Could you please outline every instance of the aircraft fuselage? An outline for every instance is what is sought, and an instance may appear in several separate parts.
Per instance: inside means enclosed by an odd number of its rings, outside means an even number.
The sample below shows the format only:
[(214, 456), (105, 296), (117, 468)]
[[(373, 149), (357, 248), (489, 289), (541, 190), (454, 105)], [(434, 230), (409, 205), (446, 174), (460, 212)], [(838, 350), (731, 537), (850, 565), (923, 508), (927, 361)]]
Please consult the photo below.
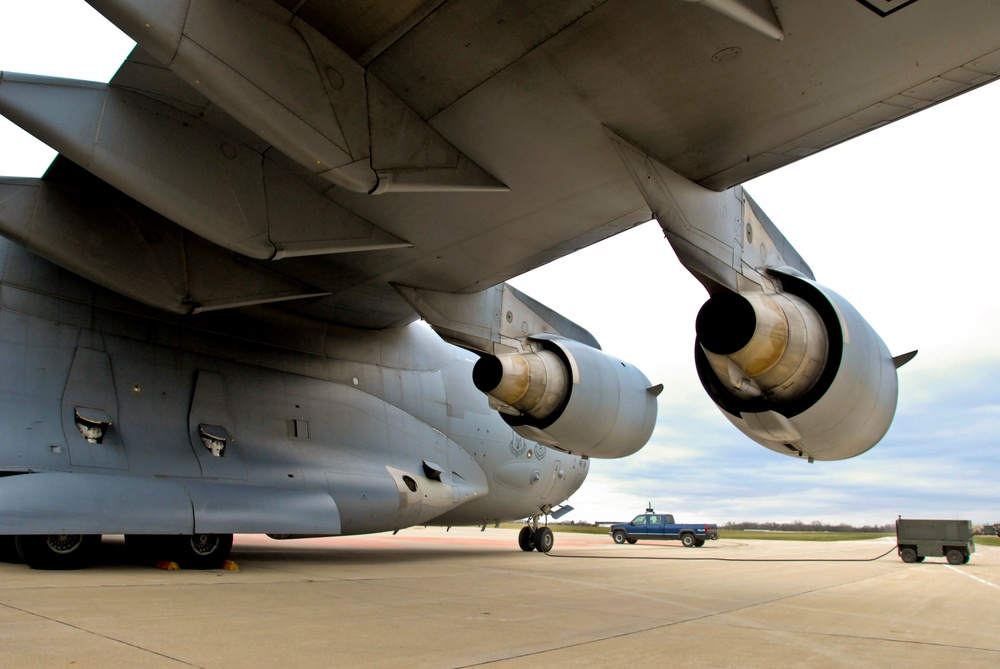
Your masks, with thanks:
[(0, 240), (0, 509), (0, 534), (171, 534), (255, 532), (283, 535), (356, 534), (398, 529), (416, 524), (478, 524), (538, 515), (543, 508), (562, 502), (584, 482), (589, 461), (547, 448), (516, 435), (473, 386), (471, 371), (476, 356), (445, 343), (420, 323), (376, 332), (339, 328), (267, 308), (184, 317), (165, 315), (92, 285), (5, 240)]

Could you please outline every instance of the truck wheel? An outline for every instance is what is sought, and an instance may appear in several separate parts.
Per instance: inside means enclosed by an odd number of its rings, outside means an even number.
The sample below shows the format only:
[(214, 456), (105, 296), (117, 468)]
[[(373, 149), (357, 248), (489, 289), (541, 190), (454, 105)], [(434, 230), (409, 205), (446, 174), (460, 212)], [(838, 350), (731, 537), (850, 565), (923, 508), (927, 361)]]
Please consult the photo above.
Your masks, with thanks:
[(946, 559), (949, 564), (954, 565), (963, 564), (965, 558), (964, 554), (960, 551), (956, 549), (949, 549), (946, 553)]
[(907, 547), (900, 549), (899, 553), (901, 560), (905, 563), (913, 563), (917, 561), (917, 556), (916, 551), (912, 548)]
[(637, 539), (632, 538), (628, 538), (627, 541), (630, 545), (633, 545), (637, 543)]
[(552, 530), (546, 527), (541, 527), (535, 532), (534, 543), (537, 551), (545, 553), (550, 552), (554, 544), (554, 536)]
[(612, 536), (613, 539), (616, 544), (624, 544), (627, 539), (626, 533), (622, 530), (616, 530)]
[(694, 535), (690, 534), (684, 534), (681, 538), (681, 542), (684, 547), (694, 547), (696, 542)]
[(699, 539), (696, 540), (695, 541), (694, 546), (699, 548), (705, 545), (705, 540)]
[(526, 525), (520, 531), (518, 537), (518, 544), (522, 551), (529, 552), (534, 551), (534, 533), (531, 527)]

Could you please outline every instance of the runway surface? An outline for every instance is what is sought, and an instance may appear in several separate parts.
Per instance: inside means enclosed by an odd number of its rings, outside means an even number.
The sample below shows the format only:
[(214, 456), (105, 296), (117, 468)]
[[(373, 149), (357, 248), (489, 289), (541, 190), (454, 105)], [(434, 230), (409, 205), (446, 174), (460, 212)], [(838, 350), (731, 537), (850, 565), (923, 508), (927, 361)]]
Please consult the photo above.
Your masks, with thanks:
[(22, 565), (0, 563), (0, 655), (4, 667), (150, 667), (154, 668), (353, 667), (662, 667), (998, 667), (1000, 659), (1000, 549), (981, 546), (968, 565), (952, 566), (932, 557), (922, 564), (903, 564), (894, 553), (872, 560), (894, 547), (891, 540), (830, 543), (720, 540), (692, 550), (670, 542), (615, 546), (608, 537), (557, 532), (552, 555), (519, 551), (514, 530), (412, 528), (398, 534), (279, 542), (256, 536), (237, 536), (233, 554), (240, 571), (165, 571), (129, 564), (121, 537), (105, 537), (99, 565), (73, 572), (36, 572)]

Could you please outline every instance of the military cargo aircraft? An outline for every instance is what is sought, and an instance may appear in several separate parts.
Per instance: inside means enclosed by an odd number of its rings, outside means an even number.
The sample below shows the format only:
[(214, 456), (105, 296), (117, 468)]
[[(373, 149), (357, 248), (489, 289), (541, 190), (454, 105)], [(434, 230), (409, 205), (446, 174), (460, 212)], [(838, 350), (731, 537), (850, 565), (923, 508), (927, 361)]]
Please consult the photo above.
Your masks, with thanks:
[(770, 450), (811, 461), (851, 458), (873, 447), (888, 430), (896, 407), (897, 370), (913, 353), (894, 356), (851, 304), (825, 287), (740, 183), (994, 79), (1000, 72), (1000, 6), (992, 2), (788, 0), (569, 0), (547, 3), (514, 0), (89, 0), (138, 45), (108, 84), (2, 72), (0, 112), (60, 153), (41, 179), (0, 178), (0, 529), (4, 550), (41, 569), (86, 565), (101, 534), (124, 534), (131, 547), (194, 567), (219, 566), (238, 531), (280, 538), (369, 533), (423, 524), (487, 524), (527, 517), (519, 547), (549, 551), (553, 533), (539, 524), (583, 484), (591, 458), (623, 458), (641, 449), (653, 433), (661, 385), (602, 349), (586, 329), (507, 284), (506, 280), (655, 217), (677, 256), (710, 293), (696, 323), (695, 365), (706, 391), (735, 427)]

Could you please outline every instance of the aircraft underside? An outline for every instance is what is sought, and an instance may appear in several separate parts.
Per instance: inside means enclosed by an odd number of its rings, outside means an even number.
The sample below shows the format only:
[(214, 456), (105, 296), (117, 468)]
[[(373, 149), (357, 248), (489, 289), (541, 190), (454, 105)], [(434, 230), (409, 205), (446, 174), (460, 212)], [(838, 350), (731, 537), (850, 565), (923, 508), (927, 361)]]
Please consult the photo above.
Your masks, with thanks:
[[(75, 566), (101, 533), (122, 533), (142, 552), (181, 556), (194, 564), (217, 563), (237, 531), (280, 537), (360, 534), (424, 524), (482, 524), (530, 516), (519, 542), (522, 549), (551, 549), (551, 534), (537, 522), (581, 486), (591, 458), (626, 458), (646, 445), (653, 433), (662, 384), (602, 350), (589, 331), (506, 284), (507, 280), (655, 217), (676, 256), (710, 294), (697, 319), (693, 366), (711, 400), (740, 432), (767, 449), (808, 462), (855, 457), (884, 437), (895, 414), (899, 369), (915, 352), (895, 356), (850, 302), (825, 286), (739, 183), (999, 77), (998, 7), (906, 2), (885, 12), (874, 3), (608, 2), (285, 2), (281, 0), (88, 0), (137, 45), (108, 83), (0, 71), (0, 112), (60, 154), (40, 178), (0, 177), (0, 255), (0, 548), (36, 566)], [(669, 290), (651, 285), (648, 308), (659, 309)]]
[(306, 324), (280, 346), (261, 346), (275, 327), (264, 314), (246, 313), (240, 324), (208, 318), (182, 324), (114, 296), (4, 240), (0, 244), (3, 272), (0, 323), (0, 534), (8, 536), (120, 534), (190, 536), (266, 533), (277, 537), (371, 533), (422, 524), (480, 524), (536, 516), (563, 501), (582, 484), (588, 470), (587, 459), (552, 450), (515, 434), (472, 385), (473, 356), (443, 342), (427, 328), (416, 324), (375, 335), (343, 328), (309, 333)]

